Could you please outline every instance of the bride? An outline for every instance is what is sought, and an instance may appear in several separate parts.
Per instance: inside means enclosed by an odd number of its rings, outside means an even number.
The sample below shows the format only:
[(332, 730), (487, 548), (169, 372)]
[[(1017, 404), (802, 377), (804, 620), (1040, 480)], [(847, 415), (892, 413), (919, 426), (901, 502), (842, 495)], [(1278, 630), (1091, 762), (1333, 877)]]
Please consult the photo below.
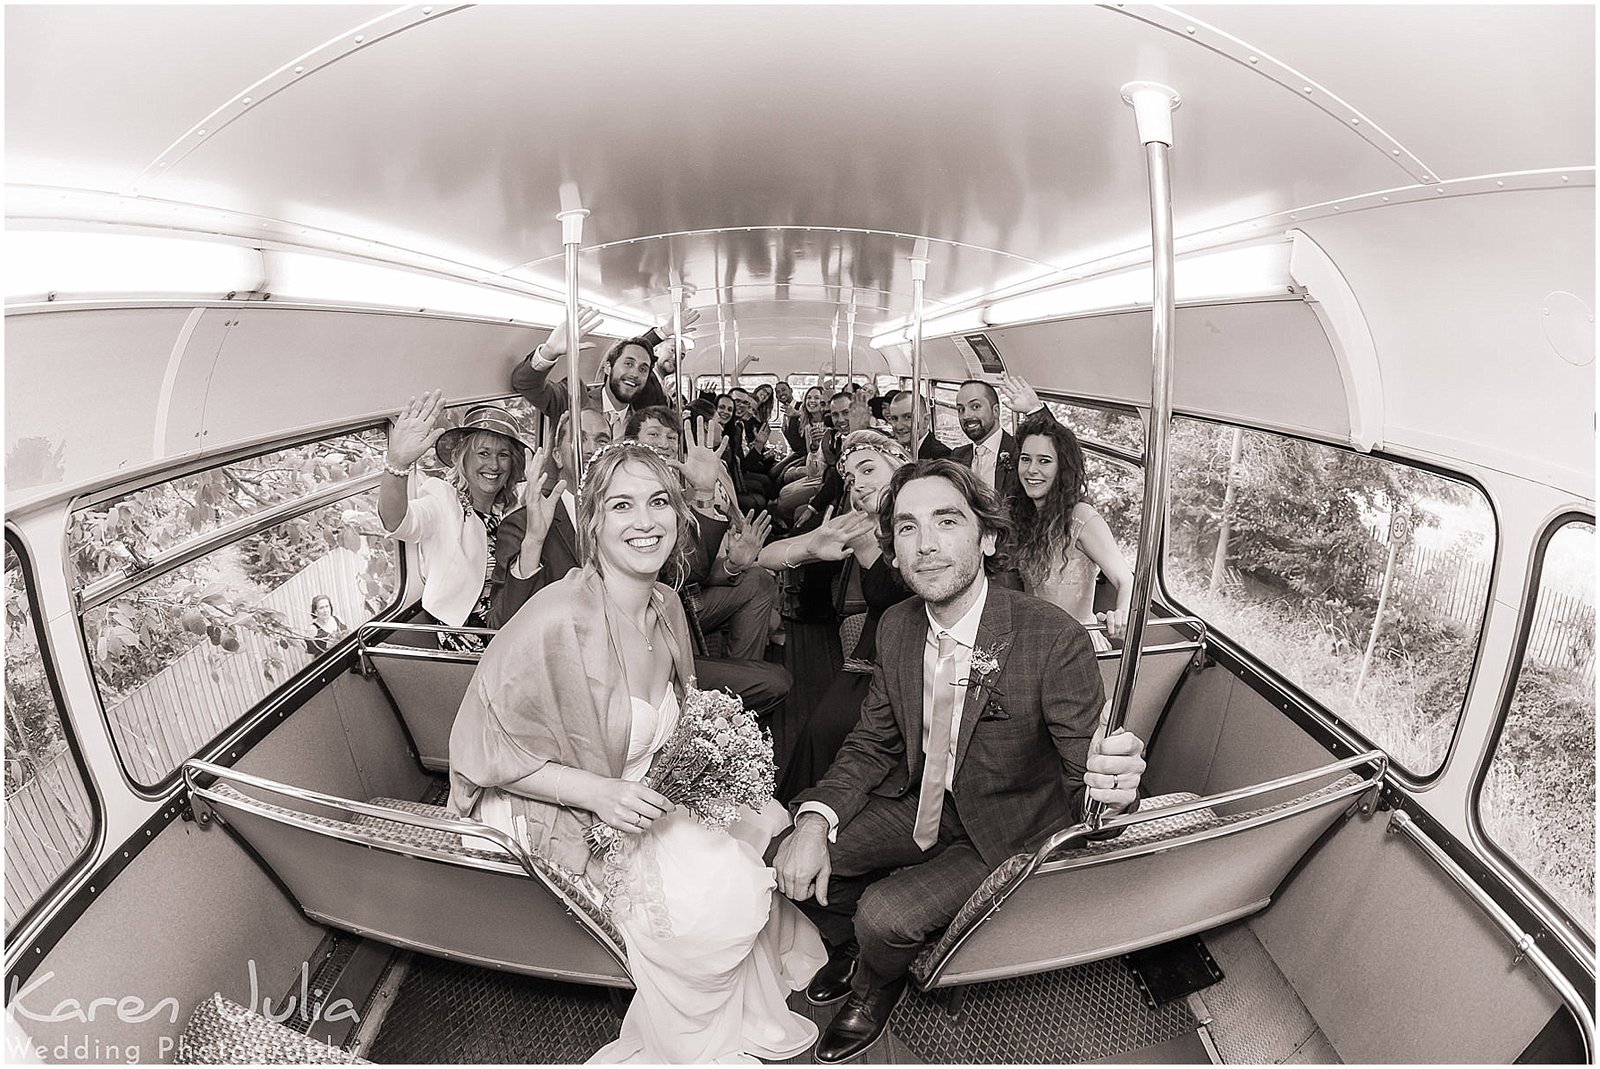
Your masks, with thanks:
[[(707, 828), (641, 782), (653, 755), (671, 736), (685, 688), (693, 683), (693, 662), (684, 612), (675, 593), (655, 580), (665, 564), (693, 549), (693, 517), (672, 470), (651, 449), (630, 441), (608, 446), (590, 462), (579, 497), (577, 526), (583, 567), (540, 591), (489, 643), (454, 725), (451, 738), (451, 807), (502, 829), (599, 887), (621, 888), (607, 903), (623, 935), (636, 991), (617, 1038), (590, 1060), (685, 1063), (794, 1057), (811, 1046), (817, 1027), (785, 1005), (788, 991), (803, 988), (826, 956), (814, 927), (775, 889), (774, 873), (761, 860), (768, 842), (788, 825), (788, 815), (774, 801), (722, 832)], [(615, 873), (591, 856), (583, 832), (597, 820), (630, 835)]]

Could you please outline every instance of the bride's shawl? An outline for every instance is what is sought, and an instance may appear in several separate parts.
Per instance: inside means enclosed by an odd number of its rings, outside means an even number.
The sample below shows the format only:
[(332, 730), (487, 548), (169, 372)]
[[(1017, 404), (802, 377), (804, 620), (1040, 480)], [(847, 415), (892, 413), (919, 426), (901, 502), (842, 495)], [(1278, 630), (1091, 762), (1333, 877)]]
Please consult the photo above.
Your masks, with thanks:
[[(472, 816), (487, 790), (507, 787), (553, 762), (612, 778), (620, 776), (626, 760), (633, 710), (620, 656), (611, 634), (628, 626), (620, 617), (608, 628), (607, 615), (615, 612), (596, 570), (587, 566), (540, 590), (488, 644), (454, 722), (450, 742), (450, 805), (459, 814)], [(584, 872), (591, 858), (582, 833), (596, 820), (592, 814), (536, 801), (506, 790), (513, 812), (527, 819), (527, 845), (573, 871)], [(673, 591), (658, 583), (651, 597), (668, 633), (679, 692), (693, 681), (693, 660), (683, 608)]]

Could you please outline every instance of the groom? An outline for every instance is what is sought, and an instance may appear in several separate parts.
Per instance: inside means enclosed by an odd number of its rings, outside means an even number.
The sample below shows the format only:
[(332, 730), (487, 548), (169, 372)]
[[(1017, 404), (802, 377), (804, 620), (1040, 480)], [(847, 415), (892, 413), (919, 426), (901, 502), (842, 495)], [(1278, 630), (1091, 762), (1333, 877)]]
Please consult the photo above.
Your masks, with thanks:
[(1077, 818), (1085, 790), (1117, 812), (1136, 803), (1144, 744), (1130, 733), (1095, 738), (1104, 694), (1091, 644), (1078, 622), (1048, 603), (990, 583), (985, 574), (1003, 565), (999, 550), (1009, 526), (997, 498), (968, 468), (943, 459), (910, 463), (895, 473), (879, 511), (883, 548), (916, 595), (885, 612), (878, 631), (878, 662), (860, 719), (820, 784), (798, 796), (796, 826), (774, 859), (779, 890), (803, 905), (830, 945), (830, 958), (806, 991), (817, 1005), (850, 996), (818, 1042), (816, 1059), (835, 1063), (862, 1053), (878, 1039), (905, 985), (908, 967), (998, 864)]

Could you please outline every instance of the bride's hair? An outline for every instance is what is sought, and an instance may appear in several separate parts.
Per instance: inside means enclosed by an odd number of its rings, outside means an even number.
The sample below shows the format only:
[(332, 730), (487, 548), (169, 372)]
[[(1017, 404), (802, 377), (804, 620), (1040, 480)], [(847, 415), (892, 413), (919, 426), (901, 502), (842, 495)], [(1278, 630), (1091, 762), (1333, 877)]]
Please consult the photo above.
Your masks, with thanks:
[(643, 468), (660, 482), (666, 492), (677, 522), (676, 541), (662, 569), (665, 580), (678, 587), (689, 572), (690, 560), (694, 553), (698, 527), (696, 518), (683, 493), (679, 476), (655, 450), (635, 440), (627, 439), (602, 447), (588, 462), (579, 492), (576, 530), (580, 558), (604, 572), (597, 549), (601, 518), (600, 503), (619, 469), (625, 464), (634, 464)]
[(1016, 538), (1013, 560), (1020, 573), (1031, 583), (1038, 584), (1054, 570), (1069, 548), (1071, 522), (1075, 506), (1088, 496), (1084, 454), (1073, 432), (1053, 419), (1031, 415), (1016, 431), (1019, 454), (1030, 437), (1044, 437), (1050, 440), (1057, 458), (1056, 476), (1042, 500), (1037, 504), (1018, 486), (1010, 497), (1009, 506)]

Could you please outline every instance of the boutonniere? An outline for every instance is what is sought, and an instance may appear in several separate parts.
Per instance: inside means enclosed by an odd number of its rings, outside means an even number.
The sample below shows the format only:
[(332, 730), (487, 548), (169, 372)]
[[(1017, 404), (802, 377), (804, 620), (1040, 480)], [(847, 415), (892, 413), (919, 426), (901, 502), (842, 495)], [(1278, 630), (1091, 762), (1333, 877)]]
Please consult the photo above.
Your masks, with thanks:
[(1011, 456), (1009, 451), (1002, 450), (998, 455), (998, 464), (1004, 467), (1009, 467), (1011, 462)]
[(979, 717), (979, 721), (1010, 719), (999, 700), (1004, 694), (997, 686), (1000, 664), (1009, 646), (1009, 642), (1000, 642), (988, 647), (975, 647), (969, 661), (969, 678), (963, 682), (970, 688), (978, 688), (984, 692), (984, 704)]

